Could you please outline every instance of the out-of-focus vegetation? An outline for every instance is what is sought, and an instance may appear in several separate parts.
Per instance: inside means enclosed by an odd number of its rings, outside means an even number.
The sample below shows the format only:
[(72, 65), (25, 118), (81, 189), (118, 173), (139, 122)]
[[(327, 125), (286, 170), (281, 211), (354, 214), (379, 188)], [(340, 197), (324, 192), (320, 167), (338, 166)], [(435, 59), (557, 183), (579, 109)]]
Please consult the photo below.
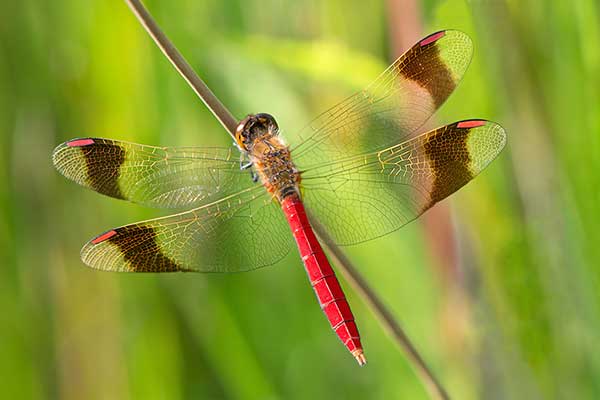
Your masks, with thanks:
[[(87, 191), (57, 175), (49, 158), (54, 145), (77, 136), (99, 136), (158, 145), (229, 145), (225, 132), (159, 52), (122, 1), (88, 0), (27, 1), (1, 1), (0, 28), (0, 395), (4, 398), (47, 399), (161, 398), (252, 399), (420, 399), (428, 397), (404, 356), (395, 348), (358, 297), (348, 289), (370, 364), (360, 370), (332, 333), (318, 307), (296, 254), (275, 267), (233, 276), (107, 274), (89, 270), (79, 261), (79, 247), (90, 237), (108, 228), (162, 214)], [(509, 136), (508, 147), (483, 174), (445, 203), (452, 211), (452, 235), (458, 247), (458, 271), (442, 269), (430, 242), (436, 226), (413, 223), (388, 237), (348, 249), (350, 255), (401, 322), (456, 399), (600, 399), (600, 178), (600, 6), (596, 0), (494, 1), (429, 0), (419, 3), (422, 31), (401, 40), (408, 43), (431, 31), (452, 27), (469, 33), (475, 44), (475, 58), (462, 84), (436, 117), (439, 124), (477, 116), (504, 124)], [(369, 82), (392, 60), (393, 27), (406, 22), (390, 18), (392, 8), (401, 11), (412, 2), (345, 0), (314, 1), (237, 0), (151, 1), (146, 5), (195, 68), (238, 118), (255, 111), (275, 114), (284, 131), (297, 130), (314, 115)]]

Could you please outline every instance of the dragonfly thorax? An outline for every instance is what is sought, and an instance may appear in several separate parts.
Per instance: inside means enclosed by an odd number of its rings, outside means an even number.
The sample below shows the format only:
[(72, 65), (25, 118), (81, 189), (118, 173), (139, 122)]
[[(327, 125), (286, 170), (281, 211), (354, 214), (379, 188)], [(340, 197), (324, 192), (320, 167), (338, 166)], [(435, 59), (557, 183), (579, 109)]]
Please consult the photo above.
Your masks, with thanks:
[(249, 154), (255, 169), (265, 188), (279, 201), (292, 194), (299, 195), (300, 174), (291, 160), (290, 150), (279, 136), (278, 126), (274, 118), (268, 114), (257, 114), (248, 116), (240, 122), (236, 131), (236, 142), (241, 149)]

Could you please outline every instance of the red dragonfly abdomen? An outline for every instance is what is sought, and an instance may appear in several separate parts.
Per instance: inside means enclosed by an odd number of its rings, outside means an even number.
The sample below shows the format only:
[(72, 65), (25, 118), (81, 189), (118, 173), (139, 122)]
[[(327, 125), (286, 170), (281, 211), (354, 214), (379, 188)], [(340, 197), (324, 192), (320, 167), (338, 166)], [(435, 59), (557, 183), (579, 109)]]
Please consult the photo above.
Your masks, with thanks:
[(282, 208), (291, 228), (310, 281), (321, 307), (335, 332), (361, 366), (367, 362), (364, 356), (359, 334), (353, 315), (340, 284), (322, 248), (315, 235), (309, 222), (302, 202), (297, 195), (287, 195), (282, 202)]

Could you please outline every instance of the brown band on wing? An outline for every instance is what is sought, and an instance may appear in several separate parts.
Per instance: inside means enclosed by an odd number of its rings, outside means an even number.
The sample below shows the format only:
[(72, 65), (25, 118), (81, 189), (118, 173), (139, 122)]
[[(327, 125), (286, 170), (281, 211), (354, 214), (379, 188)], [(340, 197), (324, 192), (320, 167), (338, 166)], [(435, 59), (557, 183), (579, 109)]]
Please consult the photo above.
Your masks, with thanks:
[(461, 129), (454, 124), (435, 131), (431, 133), (424, 144), (425, 152), (434, 175), (430, 195), (430, 200), (423, 209), (424, 211), (454, 192), (471, 180), (474, 176), (470, 169), (470, 165), (471, 159), (467, 145), (470, 129)]
[[(423, 45), (417, 44), (407, 52), (406, 56), (401, 59), (401, 63), (398, 67), (406, 78), (417, 83), (423, 88), (429, 92), (436, 107), (440, 107), (456, 87), (456, 82), (446, 64), (440, 56), (438, 44), (434, 41)], [(413, 59), (418, 58), (418, 63)]]
[(157, 235), (155, 229), (149, 226), (137, 225), (131, 225), (116, 229), (116, 234), (109, 237), (106, 241), (119, 247), (124, 258), (129, 265), (130, 271), (135, 272), (170, 272), (185, 271), (186, 269), (181, 268), (172, 260), (163, 254), (159, 245), (156, 239)]
[(93, 145), (80, 147), (81, 151), (86, 163), (86, 167), (87, 177), (90, 187), (97, 192), (116, 198), (124, 199), (125, 198), (119, 186), (120, 169), (125, 160), (125, 150), (118, 145), (96, 141)]

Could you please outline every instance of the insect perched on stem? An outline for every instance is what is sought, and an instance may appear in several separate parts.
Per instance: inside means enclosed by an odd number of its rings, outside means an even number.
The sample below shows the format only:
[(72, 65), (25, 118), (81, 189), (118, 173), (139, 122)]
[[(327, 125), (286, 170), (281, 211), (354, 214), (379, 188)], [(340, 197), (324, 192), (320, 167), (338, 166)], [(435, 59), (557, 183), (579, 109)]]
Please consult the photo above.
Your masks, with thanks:
[(338, 244), (349, 245), (376, 238), (400, 228), (470, 181), (499, 154), (506, 142), (505, 132), (498, 124), (480, 119), (460, 121), (414, 137), (414, 132), (442, 105), (461, 79), (471, 59), (472, 45), (467, 35), (458, 31), (447, 30), (434, 33), (414, 45), (370, 85), (322, 114), (297, 134), (283, 140), (274, 117), (264, 113), (249, 115), (239, 123), (235, 133), (236, 148), (179, 148), (157, 147), (99, 138), (74, 139), (58, 146), (53, 153), (54, 166), (66, 177), (103, 194), (153, 207), (193, 209), (168, 216), (115, 228), (95, 237), (82, 248), (81, 257), (87, 265), (100, 270), (135, 272), (240, 272), (274, 264), (285, 256), (295, 241), (313, 289), (332, 328), (361, 366), (367, 363), (353, 314), (332, 268), (312, 229), (304, 208), (305, 204)]

